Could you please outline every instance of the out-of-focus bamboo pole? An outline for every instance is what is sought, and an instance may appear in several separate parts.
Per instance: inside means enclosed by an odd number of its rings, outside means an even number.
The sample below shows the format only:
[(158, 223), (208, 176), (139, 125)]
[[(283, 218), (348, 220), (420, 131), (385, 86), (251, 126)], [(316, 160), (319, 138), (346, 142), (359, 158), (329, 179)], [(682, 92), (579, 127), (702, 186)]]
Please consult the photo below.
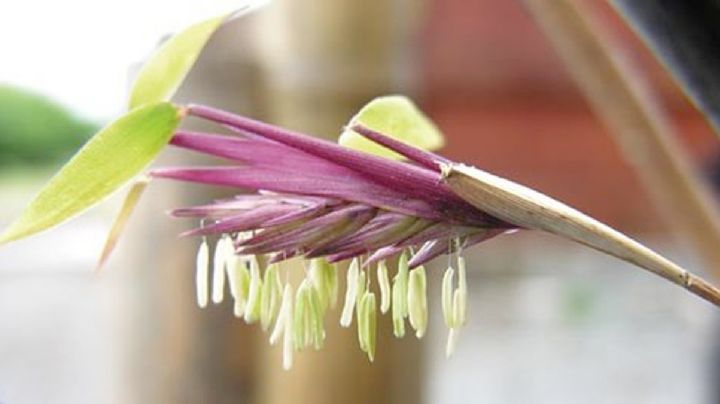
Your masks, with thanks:
[[(232, 315), (232, 304), (226, 300), (222, 305), (211, 304), (203, 311), (196, 306), (194, 287), (194, 264), (199, 240), (192, 238), (178, 238), (177, 234), (194, 224), (184, 220), (178, 220), (165, 214), (169, 208), (205, 203), (214, 199), (235, 194), (238, 190), (210, 188), (190, 184), (156, 181), (150, 184), (129, 224), (120, 246), (132, 249), (132, 254), (113, 254), (107, 269), (124, 275), (124, 300), (119, 307), (118, 320), (126, 323), (128, 347), (122, 347), (127, 388), (119, 402), (168, 404), (225, 403), (249, 402), (253, 395), (255, 327), (247, 325)], [(254, 57), (250, 51), (247, 19), (238, 19), (221, 28), (213, 37), (175, 99), (180, 102), (200, 102), (251, 115), (257, 115), (257, 71)], [(161, 155), (158, 165), (181, 165), (208, 164), (208, 158), (197, 154), (178, 152), (170, 148)], [(219, 130), (216, 126), (199, 126), (198, 120), (189, 120), (183, 124), (194, 129)]]
[[(363, 104), (376, 96), (400, 90), (407, 92), (413, 71), (406, 59), (420, 2), (376, 0), (358, 2), (354, 0), (315, 0), (311, 1), (277, 0), (261, 14), (258, 27), (259, 49), (267, 91), (265, 95), (267, 119), (277, 124), (335, 140), (341, 129)], [(306, 402), (315, 404), (418, 403), (421, 354), (419, 343), (410, 338), (401, 341), (391, 337), (390, 323), (383, 317), (378, 328), (378, 350), (375, 362), (371, 364), (359, 349), (355, 324), (349, 329), (339, 328), (339, 310), (328, 314), (326, 321), (327, 336), (325, 348), (317, 352), (310, 350), (296, 355), (293, 369), (287, 373), (281, 369), (280, 348), (259, 348), (261, 372), (257, 403), (278, 404)], [(303, 269), (298, 265), (292, 269), (298, 277), (303, 275)], [(345, 271), (344, 266), (338, 275), (344, 285)], [(371, 271), (373, 283), (376, 275)]]
[(642, 76), (628, 59), (620, 59), (619, 53), (621, 46), (609, 37), (600, 23), (594, 20), (591, 8), (576, 0), (525, 0), (526, 5), (553, 44), (593, 108), (608, 125), (611, 133), (647, 190), (670, 223), (683, 232), (703, 262), (707, 271), (720, 278), (720, 216), (704, 183), (695, 174), (689, 157), (678, 141), (671, 124), (663, 113), (656, 97), (651, 93)]

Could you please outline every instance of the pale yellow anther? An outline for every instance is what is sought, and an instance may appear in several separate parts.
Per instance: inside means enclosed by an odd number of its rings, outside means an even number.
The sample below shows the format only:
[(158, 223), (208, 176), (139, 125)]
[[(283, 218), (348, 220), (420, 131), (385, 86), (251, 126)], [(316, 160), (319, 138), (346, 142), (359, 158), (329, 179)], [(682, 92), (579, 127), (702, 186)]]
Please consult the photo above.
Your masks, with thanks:
[(287, 320), (285, 319), (289, 316), (292, 316), (293, 306), (293, 289), (289, 283), (284, 286), (281, 302), (281, 304), (273, 330), (269, 339), (270, 344), (273, 345), (278, 341), (280, 337), (286, 329)]
[(272, 264), (266, 268), (262, 285), (260, 319), (262, 329), (266, 331), (274, 319), (278, 312), (282, 291), (278, 270), (278, 264)]
[(241, 257), (237, 256), (232, 256), (234, 257), (229, 258), (226, 264), (227, 279), (229, 285), (230, 293), (233, 299), (236, 299), (237, 295), (237, 292), (238, 268), (242, 263)]
[(262, 279), (260, 271), (259, 263), (256, 257), (252, 256), (250, 259), (250, 279), (248, 297), (244, 315), (244, 320), (249, 324), (256, 322), (260, 318), (261, 304), (261, 299)]
[(359, 345), (362, 352), (367, 352), (367, 317), (365, 314), (367, 308), (364, 304), (364, 300), (366, 296), (365, 292), (359, 299), (358, 303), (356, 306), (356, 316), (357, 320), (356, 323), (358, 339)]
[(229, 256), (232, 256), (233, 250), (232, 242), (229, 236), (223, 235), (216, 244), (213, 259), (213, 271), (212, 294), (212, 299), (213, 303), (217, 304), (222, 302), (224, 298), (224, 294), (226, 275), (226, 268)]
[(442, 304), (442, 310), (445, 323), (448, 327), (452, 328), (455, 323), (453, 313), (453, 290), (454, 270), (452, 267), (448, 267), (443, 277), (442, 284), (441, 300)]
[(395, 337), (400, 338), (405, 336), (405, 317), (402, 310), (407, 301), (407, 295), (403, 293), (403, 289), (398, 276), (396, 275), (393, 280), (392, 291), (392, 309), (393, 331)]
[(366, 292), (361, 302), (362, 311), (361, 316), (362, 320), (357, 323), (363, 324), (359, 333), (360, 337), (361, 349), (368, 354), (368, 357), (371, 362), (374, 361), (376, 346), (377, 318), (377, 307), (375, 294), (371, 292)]
[(464, 325), (464, 311), (463, 298), (462, 294), (459, 289), (456, 289), (453, 295), (453, 315), (454, 323), (453, 328), (458, 328)]
[(384, 314), (389, 310), (391, 301), (391, 288), (388, 274), (388, 270), (385, 261), (381, 260), (378, 264), (377, 269), (377, 279), (380, 291), (381, 304), (380, 305), (380, 311)]
[(327, 279), (325, 275), (323, 266), (319, 259), (312, 259), (309, 264), (308, 277), (310, 278), (313, 288), (317, 291), (323, 307), (327, 307), (329, 300), (329, 288), (327, 283)]
[(326, 309), (332, 305), (333, 308), (337, 300), (337, 279), (336, 268), (323, 258), (317, 258), (311, 260), (310, 264), (309, 275), (313, 282), (313, 283), (319, 294), (323, 309)]
[(313, 345), (316, 349), (320, 349), (324, 342), (325, 337), (324, 322), (325, 312), (331, 303), (332, 285), (332, 272), (334, 271), (331, 265), (323, 258), (319, 258), (311, 260), (306, 280), (303, 282), (307, 287), (307, 303), (304, 315), (305, 321), (309, 323), (305, 328), (306, 337), (305, 346)]
[(307, 284), (307, 280), (303, 280), (297, 290), (295, 296), (295, 303), (293, 317), (293, 325), (292, 330), (294, 337), (294, 347), (297, 351), (305, 348), (307, 344), (307, 327), (309, 320), (307, 317), (306, 308), (308, 302), (306, 298)]
[(353, 311), (356, 303), (358, 293), (359, 263), (357, 259), (353, 259), (347, 272), (346, 279), (346, 289), (345, 300), (340, 321), (341, 326), (345, 327), (349, 327), (352, 322)]
[(408, 317), (408, 310), (407, 299), (406, 297), (408, 293), (408, 278), (409, 274), (408, 257), (407, 253), (403, 251), (399, 258), (398, 263), (398, 270), (396, 276), (398, 286), (400, 289), (400, 294), (406, 298), (401, 299), (399, 308), (400, 312), (403, 317)]
[(468, 296), (465, 261), (462, 257), (458, 257), (458, 287), (455, 293), (453, 304), (454, 304), (454, 322), (456, 326), (462, 326), (466, 323), (467, 319)]
[(324, 314), (325, 314), (318, 290), (314, 288), (310, 288), (309, 293), (309, 306), (311, 334), (312, 343), (316, 349), (320, 349), (324, 342), (325, 337), (324, 322)]
[(446, 346), (446, 357), (451, 357), (455, 351), (460, 330), (459, 328), (455, 327), (455, 328), (449, 328)]
[(205, 308), (208, 303), (208, 286), (209, 264), (209, 250), (207, 242), (204, 238), (198, 250), (196, 258), (196, 293), (197, 303), (200, 308)]
[[(460, 329), (467, 322), (467, 290), (466, 267), (464, 258), (458, 256), (458, 286), (451, 295), (450, 290), (445, 284), (445, 279), (443, 285), (443, 311), (446, 316), (450, 316), (452, 321), (448, 323), (446, 317), (446, 322), (450, 328), (447, 339), (446, 352), (447, 357), (451, 356), (455, 350)], [(449, 314), (447, 309), (448, 305), (450, 306)], [(451, 302), (446, 301), (446, 299), (451, 299)]]
[(360, 269), (357, 282), (356, 303), (356, 308), (359, 306), (360, 302), (366, 291), (368, 287), (368, 276), (364, 269)]
[[(284, 331), (283, 336), (283, 369), (288, 370), (292, 367), (293, 361), (294, 340), (293, 327), (293, 316), (292, 287), (288, 284), (285, 288), (283, 302), (288, 301), (286, 311), (282, 317), (282, 319), (278, 319), (278, 321), (282, 320), (284, 324), (283, 327)], [(285, 297), (287, 294), (287, 300)]]
[(335, 308), (337, 303), (338, 297), (338, 293), (339, 289), (337, 271), (338, 273), (337, 264), (326, 263), (325, 270), (326, 277), (329, 290), (329, 303), (331, 308)]
[(426, 331), (428, 319), (426, 283), (426, 274), (423, 265), (411, 270), (409, 275), (408, 290), (408, 296), (407, 294), (409, 320), (416, 332), (416, 338), (422, 338)]
[(244, 257), (234, 256), (228, 261), (227, 268), (231, 294), (234, 299), (234, 303), (233, 312), (235, 316), (239, 318), (244, 316), (249, 290), (250, 276), (247, 267), (247, 262)]

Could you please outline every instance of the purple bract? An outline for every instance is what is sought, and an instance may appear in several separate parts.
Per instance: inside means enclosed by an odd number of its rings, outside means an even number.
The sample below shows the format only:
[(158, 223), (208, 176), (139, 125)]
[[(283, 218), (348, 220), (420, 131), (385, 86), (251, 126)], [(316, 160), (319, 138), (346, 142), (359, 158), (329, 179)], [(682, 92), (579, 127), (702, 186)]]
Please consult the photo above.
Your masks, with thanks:
[(215, 122), (233, 130), (238, 136), (178, 131), (170, 144), (231, 160), (235, 164), (226, 166), (165, 168), (153, 170), (151, 176), (239, 188), (255, 192), (201, 206), (173, 210), (175, 216), (199, 218), (204, 225), (185, 234), (194, 235), (251, 233), (250, 237), (233, 237), (237, 254), (269, 254), (271, 263), (299, 255), (308, 258), (325, 257), (331, 262), (369, 254), (368, 264), (410, 248), (414, 252), (409, 265), (414, 267), (457, 248), (463, 248), (517, 228), (477, 209), (454, 194), (442, 183), (439, 163), (449, 162), (444, 157), (415, 148), (360, 125), (351, 128), (361, 135), (406, 157), (410, 162), (391, 160), (344, 147), (340, 145), (204, 106), (188, 106), (187, 114)]

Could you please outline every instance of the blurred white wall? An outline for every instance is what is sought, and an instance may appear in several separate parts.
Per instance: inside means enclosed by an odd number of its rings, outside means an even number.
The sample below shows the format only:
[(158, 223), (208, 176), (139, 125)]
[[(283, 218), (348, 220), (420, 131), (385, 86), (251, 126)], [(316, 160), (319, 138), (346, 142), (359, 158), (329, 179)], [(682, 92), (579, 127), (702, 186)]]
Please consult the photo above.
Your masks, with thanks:
[[(433, 306), (428, 361), (427, 387), (428, 403), (548, 403), (585, 403), (589, 404), (618, 403), (710, 403), (715, 387), (713, 367), (717, 345), (718, 317), (716, 308), (664, 280), (615, 259), (585, 248), (541, 234), (507, 235), (469, 250), (470, 319), (462, 332), (455, 356), (445, 360), (445, 334), (438, 301)], [(697, 266), (660, 242), (659, 249), (692, 268)], [(437, 274), (433, 287), (437, 299), (439, 293), (439, 279)]]

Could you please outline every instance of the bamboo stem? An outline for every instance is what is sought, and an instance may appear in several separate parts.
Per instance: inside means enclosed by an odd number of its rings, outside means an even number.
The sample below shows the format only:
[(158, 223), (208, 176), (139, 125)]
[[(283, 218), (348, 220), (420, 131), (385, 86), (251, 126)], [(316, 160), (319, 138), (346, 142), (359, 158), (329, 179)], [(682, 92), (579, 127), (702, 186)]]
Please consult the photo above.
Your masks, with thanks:
[(686, 235), (702, 260), (707, 271), (720, 278), (720, 216), (707, 188), (694, 173), (689, 157), (677, 141), (677, 137), (637, 70), (625, 58), (621, 61), (618, 57), (620, 46), (609, 39), (604, 27), (592, 20), (590, 13), (576, 0), (526, 0), (527, 6), (547, 35), (595, 110), (610, 128), (615, 140), (620, 146), (628, 162), (632, 164), (646, 189), (671, 222)]

